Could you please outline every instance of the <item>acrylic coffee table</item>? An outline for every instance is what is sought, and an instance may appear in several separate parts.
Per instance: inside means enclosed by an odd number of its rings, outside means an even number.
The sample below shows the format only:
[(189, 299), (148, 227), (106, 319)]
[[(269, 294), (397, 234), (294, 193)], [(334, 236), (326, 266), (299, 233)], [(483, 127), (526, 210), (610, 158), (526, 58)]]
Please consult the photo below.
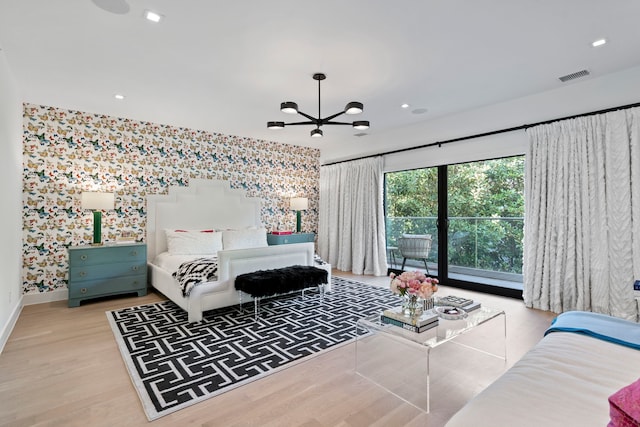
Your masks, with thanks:
[[(483, 306), (468, 313), (466, 318), (458, 320), (449, 320), (439, 319), (438, 326), (421, 333), (416, 333), (382, 322), (379, 314), (359, 319), (356, 324), (355, 359), (355, 372), (377, 384), (406, 402), (426, 412), (430, 412), (430, 361), (432, 353), (436, 348), (447, 343), (456, 344), (503, 360), (506, 366), (506, 313), (502, 310)], [(498, 328), (493, 338), (484, 343), (482, 337), (478, 338), (481, 344), (492, 344), (487, 346), (471, 345), (459, 342), (458, 338), (477, 329), (488, 322), (497, 323), (491, 328)]]

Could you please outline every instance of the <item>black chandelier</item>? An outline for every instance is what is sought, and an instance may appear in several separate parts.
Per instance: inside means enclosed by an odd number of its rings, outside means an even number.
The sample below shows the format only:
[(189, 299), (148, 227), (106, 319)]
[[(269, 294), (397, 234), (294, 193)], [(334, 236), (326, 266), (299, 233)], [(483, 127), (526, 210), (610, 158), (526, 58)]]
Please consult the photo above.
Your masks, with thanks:
[(343, 114), (358, 114), (363, 112), (363, 104), (359, 102), (350, 102), (346, 105), (344, 110), (321, 119), (320, 106), (320, 85), (322, 80), (326, 79), (326, 75), (322, 73), (317, 73), (313, 75), (313, 79), (318, 81), (318, 118), (315, 118), (299, 110), (298, 105), (294, 102), (289, 101), (281, 103), (281, 111), (288, 114), (299, 114), (308, 119), (308, 121), (288, 123), (280, 121), (269, 121), (267, 124), (268, 129), (282, 129), (286, 126), (299, 125), (315, 125), (317, 129), (313, 129), (310, 133), (311, 137), (322, 137), (323, 133), (320, 127), (324, 125), (352, 125), (354, 129), (363, 130), (369, 128), (369, 121), (354, 121), (350, 123), (332, 121), (337, 117)]

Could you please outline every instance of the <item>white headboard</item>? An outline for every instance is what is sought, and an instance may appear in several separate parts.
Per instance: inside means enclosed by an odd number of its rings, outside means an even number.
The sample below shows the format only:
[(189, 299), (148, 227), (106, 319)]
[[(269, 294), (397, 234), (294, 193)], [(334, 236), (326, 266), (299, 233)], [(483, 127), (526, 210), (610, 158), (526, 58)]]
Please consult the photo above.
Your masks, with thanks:
[(261, 198), (247, 198), (245, 191), (232, 189), (227, 181), (215, 180), (192, 179), (189, 186), (170, 186), (167, 195), (147, 195), (147, 222), (146, 227), (147, 259), (151, 262), (158, 254), (167, 250), (166, 236), (164, 230), (168, 228), (191, 229), (224, 229), (241, 228), (251, 226), (262, 227), (261, 216)]

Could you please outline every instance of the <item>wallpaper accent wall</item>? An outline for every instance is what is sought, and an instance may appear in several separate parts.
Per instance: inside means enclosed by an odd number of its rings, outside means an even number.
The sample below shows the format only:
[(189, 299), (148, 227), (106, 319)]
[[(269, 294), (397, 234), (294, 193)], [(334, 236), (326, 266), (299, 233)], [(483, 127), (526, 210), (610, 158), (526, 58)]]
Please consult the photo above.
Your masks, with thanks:
[(108, 116), (24, 103), (23, 171), (23, 294), (46, 292), (66, 287), (68, 265), (67, 246), (91, 244), (93, 213), (81, 209), (80, 198), (81, 191), (103, 191), (115, 193), (115, 210), (103, 212), (102, 234), (104, 242), (112, 242), (124, 232), (132, 233), (138, 241), (145, 241), (146, 213), (146, 196), (150, 194), (166, 194), (169, 185), (188, 185), (191, 178), (228, 180), (232, 188), (244, 189), (248, 196), (262, 198), (262, 220), (268, 230), (295, 228), (295, 213), (289, 209), (289, 198), (293, 196), (309, 197), (309, 208), (302, 216), (302, 230), (317, 232), (320, 161), (320, 151), (315, 149)]

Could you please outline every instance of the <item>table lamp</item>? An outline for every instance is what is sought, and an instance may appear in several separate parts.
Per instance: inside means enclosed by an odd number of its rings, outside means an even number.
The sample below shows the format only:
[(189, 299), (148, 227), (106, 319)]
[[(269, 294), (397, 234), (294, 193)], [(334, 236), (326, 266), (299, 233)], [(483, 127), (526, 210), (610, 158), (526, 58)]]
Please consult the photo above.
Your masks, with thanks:
[(301, 232), (301, 211), (308, 209), (308, 199), (303, 197), (294, 197), (290, 199), (290, 208), (296, 211), (296, 231), (297, 233)]
[(114, 193), (94, 192), (82, 192), (81, 203), (83, 209), (93, 210), (93, 217), (94, 221), (93, 228), (93, 245), (102, 245), (101, 228), (101, 218), (102, 210), (110, 210), (114, 209)]

